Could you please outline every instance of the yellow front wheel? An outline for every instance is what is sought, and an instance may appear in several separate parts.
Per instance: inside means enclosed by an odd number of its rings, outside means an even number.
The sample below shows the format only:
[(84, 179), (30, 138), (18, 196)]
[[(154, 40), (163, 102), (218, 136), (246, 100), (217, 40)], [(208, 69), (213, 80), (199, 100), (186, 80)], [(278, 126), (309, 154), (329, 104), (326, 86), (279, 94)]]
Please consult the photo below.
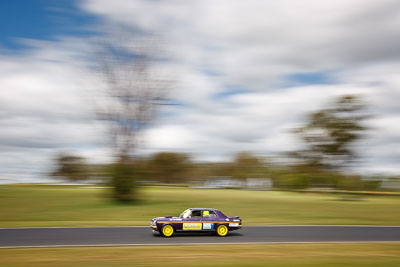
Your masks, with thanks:
[(226, 236), (228, 234), (228, 230), (227, 226), (223, 225), (219, 225), (217, 229), (217, 234), (220, 236)]
[(170, 225), (166, 225), (162, 228), (161, 232), (164, 237), (171, 237), (174, 233), (174, 228)]

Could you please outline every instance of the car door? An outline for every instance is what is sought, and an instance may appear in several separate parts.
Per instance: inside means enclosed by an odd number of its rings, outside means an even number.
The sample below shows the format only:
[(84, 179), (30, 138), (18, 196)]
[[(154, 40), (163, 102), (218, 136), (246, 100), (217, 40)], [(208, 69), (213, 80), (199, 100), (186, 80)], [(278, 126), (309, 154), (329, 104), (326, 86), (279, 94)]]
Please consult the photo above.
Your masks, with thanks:
[(215, 223), (217, 219), (217, 217), (216, 213), (212, 210), (203, 210), (202, 213), (202, 230), (207, 231), (214, 230), (215, 228)]
[(183, 231), (201, 231), (202, 229), (202, 223), (201, 218), (202, 220), (201, 214), (201, 210), (191, 210), (191, 211), (190, 215), (186, 218), (183, 219), (183, 223), (182, 228)]

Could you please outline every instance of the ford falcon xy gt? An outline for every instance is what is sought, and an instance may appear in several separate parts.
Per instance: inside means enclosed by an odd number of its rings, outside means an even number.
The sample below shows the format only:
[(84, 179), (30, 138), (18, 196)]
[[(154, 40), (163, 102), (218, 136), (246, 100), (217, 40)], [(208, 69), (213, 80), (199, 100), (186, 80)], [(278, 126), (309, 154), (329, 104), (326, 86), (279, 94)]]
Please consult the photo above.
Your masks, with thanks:
[(209, 232), (214, 232), (220, 236), (226, 236), (229, 231), (237, 230), (242, 228), (242, 221), (239, 216), (232, 217), (228, 217), (220, 211), (216, 209), (206, 208), (189, 208), (181, 213), (178, 217), (169, 216), (152, 218), (150, 226), (154, 231), (158, 231), (162, 236), (167, 237), (173, 236), (175, 232), (185, 231), (186, 232), (192, 231)]

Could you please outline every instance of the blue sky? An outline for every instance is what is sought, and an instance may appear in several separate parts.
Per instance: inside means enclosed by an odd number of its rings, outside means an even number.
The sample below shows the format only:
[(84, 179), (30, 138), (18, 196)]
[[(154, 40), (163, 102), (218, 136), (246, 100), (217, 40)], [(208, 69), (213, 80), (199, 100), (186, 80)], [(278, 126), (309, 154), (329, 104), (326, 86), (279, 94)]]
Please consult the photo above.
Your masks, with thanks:
[[(84, 156), (94, 162), (105, 162), (112, 158), (101, 126), (93, 123), (93, 99), (99, 96), (103, 83), (91, 70), (96, 37), (113, 39), (124, 31), (152, 35), (160, 35), (169, 60), (161, 62), (156, 67), (174, 74), (177, 82), (170, 92), (171, 102), (179, 105), (164, 105), (156, 122), (142, 133), (138, 154), (146, 155), (160, 151), (173, 151), (191, 153), (195, 159), (206, 161), (229, 160), (238, 151), (251, 151), (259, 155), (276, 156), (301, 147), (301, 143), (290, 130), (304, 123), (305, 115), (327, 105), (333, 98), (345, 94), (360, 94), (368, 103), (373, 116), (366, 122), (371, 130), (367, 139), (355, 145), (363, 157), (356, 170), (368, 173), (400, 173), (400, 107), (397, 102), (400, 97), (400, 19), (400, 2), (389, 0), (346, 0), (326, 1), (306, 0), (248, 1), (220, 0), (187, 1), (177, 0), (154, 1), (142, 0), (58, 0), (5, 0), (0, 2), (0, 134), (0, 179), (19, 181), (42, 178), (51, 170), (53, 159), (59, 152), (69, 152)], [(137, 36), (133, 34), (128, 41), (135, 43)]]
[(44, 0), (5, 0), (0, 2), (0, 26), (0, 46), (5, 48), (14, 50), (27, 48), (22, 41), (21, 43), (21, 38), (47, 40), (53, 40), (61, 36), (71, 35), (75, 36), (91, 34), (90, 26), (95, 22), (95, 17), (80, 10), (75, 0), (56, 0), (52, 1)]

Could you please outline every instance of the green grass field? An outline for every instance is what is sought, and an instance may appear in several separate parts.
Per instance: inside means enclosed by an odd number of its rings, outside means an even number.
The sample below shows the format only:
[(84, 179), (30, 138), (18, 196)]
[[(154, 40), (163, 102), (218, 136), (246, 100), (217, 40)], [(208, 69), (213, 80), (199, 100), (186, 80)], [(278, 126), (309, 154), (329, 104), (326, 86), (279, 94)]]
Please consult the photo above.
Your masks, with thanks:
[(237, 215), (242, 217), (244, 225), (293, 224), (389, 225), (400, 225), (400, 196), (360, 196), (354, 199), (339, 194), (303, 193), (272, 191), (215, 190), (209, 189), (174, 188), (142, 188), (139, 192), (141, 201), (134, 205), (123, 205), (115, 203), (106, 197), (108, 189), (98, 189), (85, 186), (35, 185), (1, 185), (0, 190), (0, 227), (76, 226), (99, 226), (148, 225), (151, 218), (157, 216), (177, 215), (186, 208), (193, 207), (209, 207), (218, 208), (228, 215), (233, 216)]
[(0, 249), (0, 265), (9, 267), (26, 266), (58, 266), (65, 267), (72, 266), (76, 267), (83, 266), (203, 266), (276, 266), (280, 267), (287, 266), (358, 266), (362, 267), (375, 266), (395, 267), (400, 266), (400, 244), (297, 244), (271, 245), (224, 245), (190, 246), (162, 246), (140, 247), (93, 247), (71, 248), (42, 248), (20, 249)]

